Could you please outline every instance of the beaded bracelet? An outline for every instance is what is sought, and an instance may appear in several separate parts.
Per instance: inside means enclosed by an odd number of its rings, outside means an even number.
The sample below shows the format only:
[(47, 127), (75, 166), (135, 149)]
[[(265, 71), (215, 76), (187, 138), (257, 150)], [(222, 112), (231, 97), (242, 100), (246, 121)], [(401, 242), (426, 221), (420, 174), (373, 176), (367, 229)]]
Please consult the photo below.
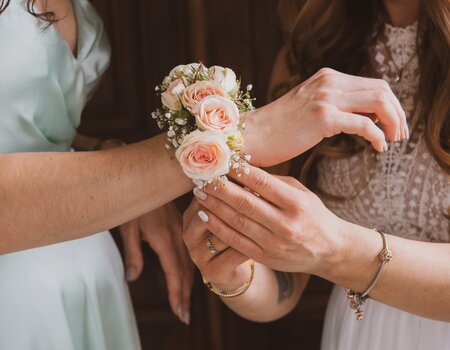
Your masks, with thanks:
[(377, 273), (369, 286), (363, 293), (359, 293), (355, 291), (350, 289), (346, 289), (346, 295), (350, 302), (350, 307), (355, 310), (356, 320), (362, 320), (364, 316), (364, 312), (361, 310), (361, 306), (366, 302), (369, 297), (369, 294), (374, 288), (378, 282), (384, 270), (386, 264), (392, 260), (393, 256), (391, 250), (389, 249), (387, 241), (383, 232), (373, 229), (381, 235), (383, 243), (383, 248), (379, 255), (379, 258), (381, 262), (381, 265)]
[(221, 291), (217, 289), (209, 282), (204, 279), (203, 280), (204, 284), (215, 294), (221, 297), (226, 298), (231, 298), (239, 296), (246, 292), (249, 288), (252, 282), (254, 277), (255, 266), (255, 262), (252, 258), (250, 261), (251, 267), (251, 273), (250, 278), (245, 284), (235, 291), (233, 292), (227, 292)]

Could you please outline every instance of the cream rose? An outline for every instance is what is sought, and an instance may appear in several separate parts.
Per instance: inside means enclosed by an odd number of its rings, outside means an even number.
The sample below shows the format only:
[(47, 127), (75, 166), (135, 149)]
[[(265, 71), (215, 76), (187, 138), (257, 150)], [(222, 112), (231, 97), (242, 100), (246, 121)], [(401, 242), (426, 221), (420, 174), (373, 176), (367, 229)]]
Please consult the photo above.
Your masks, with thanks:
[(169, 72), (168, 78), (169, 77), (171, 78), (179, 74), (184, 72), (186, 66), (184, 65), (179, 65), (175, 67)]
[(206, 97), (212, 95), (225, 97), (227, 95), (226, 92), (220, 84), (210, 81), (199, 81), (187, 87), (182, 97), (182, 102), (185, 107), (191, 112), (195, 105), (201, 101)]
[(227, 93), (233, 93), (237, 89), (238, 85), (236, 75), (233, 70), (219, 66), (213, 66), (209, 68), (208, 73), (209, 78), (213, 80), (219, 84), (224, 88)]
[(232, 153), (227, 145), (227, 138), (224, 134), (213, 131), (204, 131), (196, 130), (185, 137), (181, 145), (176, 152), (176, 156), (181, 165), (184, 172), (188, 177), (194, 180), (199, 180), (208, 181), (220, 176), (225, 175), (229, 172), (229, 165)]
[(199, 63), (191, 63), (189, 64), (183, 65), (179, 65), (175, 67), (170, 71), (169, 76), (169, 77), (173, 77), (180, 74), (181, 72), (185, 76), (192, 74), (197, 71), (200, 67), (201, 66), (202, 67), (201, 72), (202, 73), (206, 75), (207, 71), (206, 67), (205, 67)]
[(169, 86), (165, 92), (161, 94), (161, 98), (163, 105), (173, 111), (178, 111), (182, 109), (181, 97), (185, 90), (187, 83), (185, 79), (182, 76), (181, 78), (174, 80)]
[(214, 130), (223, 133), (228, 136), (234, 133), (237, 129), (240, 117), (238, 108), (232, 101), (227, 98), (212, 95), (206, 97), (197, 104), (192, 110), (192, 112), (195, 116), (197, 125), (200, 130)]

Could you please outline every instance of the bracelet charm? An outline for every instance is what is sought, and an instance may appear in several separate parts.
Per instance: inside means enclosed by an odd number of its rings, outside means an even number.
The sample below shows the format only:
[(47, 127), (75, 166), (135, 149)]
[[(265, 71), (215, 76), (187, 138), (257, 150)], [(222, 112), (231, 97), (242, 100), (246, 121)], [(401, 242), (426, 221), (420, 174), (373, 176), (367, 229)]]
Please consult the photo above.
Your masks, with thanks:
[(382, 250), (379, 255), (379, 258), (381, 262), (381, 265), (377, 273), (369, 286), (363, 293), (359, 293), (355, 291), (350, 289), (346, 289), (346, 295), (349, 300), (349, 302), (351, 309), (355, 310), (356, 320), (362, 320), (364, 316), (364, 313), (361, 308), (369, 298), (369, 293), (373, 290), (375, 286), (378, 282), (384, 270), (386, 264), (392, 260), (393, 255), (389, 247), (384, 233), (374, 228), (374, 231), (378, 232), (381, 236), (383, 242), (383, 246)]

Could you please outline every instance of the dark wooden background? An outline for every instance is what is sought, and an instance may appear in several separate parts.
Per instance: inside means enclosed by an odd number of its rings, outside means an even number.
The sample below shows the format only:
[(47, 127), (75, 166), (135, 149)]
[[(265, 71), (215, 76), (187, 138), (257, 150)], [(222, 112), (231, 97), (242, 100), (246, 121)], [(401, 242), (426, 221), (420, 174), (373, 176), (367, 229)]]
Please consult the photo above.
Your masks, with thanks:
[[(276, 12), (277, 0), (132, 0), (128, 1), (112, 0), (91, 0), (103, 18), (112, 44), (112, 64), (98, 92), (85, 111), (80, 131), (91, 136), (120, 138), (129, 142), (141, 140), (159, 132), (149, 115), (161, 102), (155, 97), (154, 88), (174, 65), (202, 60), (206, 65), (216, 64), (233, 68), (242, 78), (244, 84), (253, 83), (257, 107), (266, 103), (266, 90), (274, 58), (282, 43), (282, 35)], [(241, 319), (224, 307), (217, 298), (204, 289), (198, 275), (194, 286), (191, 327), (184, 326), (171, 314), (166, 295), (165, 280), (157, 259), (146, 246), (146, 267), (141, 279), (130, 286), (144, 350), (169, 350), (176, 349), (191, 350), (232, 350), (257, 349), (263, 350), (318, 349), (324, 313), (330, 285), (326, 282), (313, 278), (302, 300), (294, 312), (282, 320), (268, 324), (256, 324)]]

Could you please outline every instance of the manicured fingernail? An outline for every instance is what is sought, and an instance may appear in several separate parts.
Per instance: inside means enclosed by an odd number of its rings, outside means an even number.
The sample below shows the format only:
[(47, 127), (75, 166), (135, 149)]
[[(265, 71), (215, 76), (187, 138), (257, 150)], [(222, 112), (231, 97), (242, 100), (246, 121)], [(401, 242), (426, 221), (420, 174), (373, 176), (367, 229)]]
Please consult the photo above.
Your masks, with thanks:
[(388, 150), (388, 145), (386, 141), (387, 140), (384, 140), (383, 147), (384, 152), (387, 152)]
[(410, 134), (408, 125), (406, 123), (405, 127), (406, 133), (406, 139), (409, 140)]
[(396, 140), (397, 142), (400, 141), (401, 137), (401, 133), (399, 129), (397, 132)]
[(207, 193), (198, 188), (194, 188), (193, 192), (196, 197), (201, 200), (206, 200), (207, 198)]
[(126, 272), (126, 278), (128, 282), (129, 280), (129, 282), (134, 280), (135, 278), (136, 269), (133, 267), (127, 267)]
[(209, 221), (209, 218), (207, 214), (205, 214), (207, 213), (203, 211), (199, 211), (198, 214), (199, 218), (204, 222), (205, 222), (205, 223)]
[(177, 310), (177, 315), (180, 320), (180, 321), (184, 322), (183, 315), (184, 317), (183, 312), (183, 310), (181, 305), (178, 305)]
[(190, 313), (191, 312), (187, 311), (184, 313), (184, 317), (183, 319), (185, 324), (188, 325), (190, 324)]

